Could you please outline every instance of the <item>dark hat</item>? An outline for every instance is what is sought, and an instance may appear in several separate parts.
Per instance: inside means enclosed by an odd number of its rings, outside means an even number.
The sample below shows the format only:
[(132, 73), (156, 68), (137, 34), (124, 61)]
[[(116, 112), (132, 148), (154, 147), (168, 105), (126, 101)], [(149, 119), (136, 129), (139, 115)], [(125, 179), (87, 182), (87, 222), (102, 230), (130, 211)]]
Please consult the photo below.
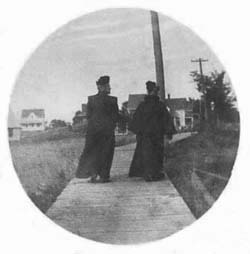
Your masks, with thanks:
[(101, 76), (96, 82), (97, 85), (104, 85), (108, 83), (109, 83), (110, 79), (110, 77), (108, 76)]
[(151, 81), (147, 81), (146, 83), (146, 87), (148, 91), (151, 91), (155, 89), (159, 90), (160, 89), (159, 86), (156, 85), (156, 82)]

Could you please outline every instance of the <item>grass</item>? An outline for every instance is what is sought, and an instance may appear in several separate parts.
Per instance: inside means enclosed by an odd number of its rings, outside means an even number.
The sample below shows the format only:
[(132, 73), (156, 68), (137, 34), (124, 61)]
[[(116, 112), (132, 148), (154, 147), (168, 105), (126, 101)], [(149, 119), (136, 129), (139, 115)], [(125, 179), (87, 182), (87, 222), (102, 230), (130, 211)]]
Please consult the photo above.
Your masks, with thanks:
[[(210, 207), (205, 201), (203, 193), (195, 187), (192, 176), (193, 170), (196, 169), (203, 171), (202, 173), (197, 170), (196, 173), (208, 191), (215, 200), (219, 197), (221, 193), (227, 184), (227, 180), (221, 180), (224, 179), (229, 179), (231, 175), (232, 170), (237, 153), (239, 137), (239, 130), (211, 130), (197, 134), (189, 138), (170, 145), (166, 149), (166, 158), (167, 158), (165, 166), (166, 171), (171, 180), (186, 202), (195, 216), (199, 217), (207, 211)], [(203, 172), (208, 172), (207, 174)], [(214, 177), (215, 175), (219, 177)]]
[[(41, 211), (46, 212), (70, 180), (74, 177), (80, 155), (84, 147), (85, 138), (78, 133), (66, 135), (66, 131), (62, 130), (47, 134), (42, 134), (38, 137), (34, 136), (18, 143), (11, 143), (10, 147), (14, 165), (21, 182), (28, 195)], [(170, 145), (166, 149), (166, 161), (165, 168), (169, 177), (188, 205), (195, 216), (199, 217), (211, 207), (204, 200), (203, 193), (195, 188), (192, 182), (192, 173), (195, 168), (203, 171), (212, 173), (226, 178), (230, 177), (234, 162), (237, 153), (239, 133), (238, 129), (227, 129), (225, 130), (207, 131)], [(216, 200), (223, 190), (227, 182), (208, 175), (197, 172), (198, 175), (210, 194), (211, 194)], [(116, 146), (121, 146), (135, 142), (135, 135), (128, 135), (126, 136), (116, 136)]]
[(39, 131), (29, 132), (31, 131), (22, 132), (22, 136), (21, 141), (22, 144), (34, 143), (38, 143), (50, 141), (60, 140), (70, 138), (70, 139), (75, 138), (79, 138), (84, 137), (86, 131), (86, 127), (82, 125), (82, 127), (78, 129), (75, 131), (72, 130), (67, 127), (61, 127), (53, 129), (49, 129), (44, 131)]
[[(79, 158), (84, 148), (85, 138), (80, 136), (79, 137), (73, 136), (59, 135), (57, 131), (55, 135), (41, 134), (37, 137), (33, 136), (26, 139), (21, 142), (10, 143), (10, 148), (14, 166), (18, 176), (24, 188), (28, 195), (35, 204), (42, 212), (46, 212), (51, 205), (67, 184), (74, 176), (78, 163)], [(125, 136), (116, 136), (116, 146), (120, 146), (135, 142), (135, 136), (131, 135)], [(48, 139), (45, 138), (47, 135)]]
[(83, 149), (84, 143), (84, 139), (72, 138), (68, 138), (66, 139), (36, 143), (21, 144), (15, 143), (10, 145), (11, 152), (15, 169), (24, 188), (29, 196), (36, 205), (44, 212), (47, 210), (57, 197), (70, 179), (74, 176), (79, 157)]

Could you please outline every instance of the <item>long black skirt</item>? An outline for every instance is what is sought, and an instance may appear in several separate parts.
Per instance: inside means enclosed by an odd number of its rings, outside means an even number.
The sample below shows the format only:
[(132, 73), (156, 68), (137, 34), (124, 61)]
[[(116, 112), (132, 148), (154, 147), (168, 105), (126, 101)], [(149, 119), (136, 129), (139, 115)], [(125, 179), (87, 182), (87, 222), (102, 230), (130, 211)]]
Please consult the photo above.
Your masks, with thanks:
[(129, 176), (132, 177), (155, 177), (159, 175), (163, 170), (164, 150), (164, 136), (144, 135), (146, 136), (138, 135), (137, 136), (137, 143), (135, 151), (130, 168), (129, 172)]
[(101, 178), (106, 179), (110, 177), (110, 171), (112, 163), (114, 152), (115, 142), (115, 138), (114, 134), (110, 134), (97, 133), (93, 134), (88, 134), (86, 137), (86, 141), (85, 146), (83, 152), (80, 157), (78, 166), (76, 174), (76, 177), (81, 178), (87, 178), (93, 176), (99, 175)]

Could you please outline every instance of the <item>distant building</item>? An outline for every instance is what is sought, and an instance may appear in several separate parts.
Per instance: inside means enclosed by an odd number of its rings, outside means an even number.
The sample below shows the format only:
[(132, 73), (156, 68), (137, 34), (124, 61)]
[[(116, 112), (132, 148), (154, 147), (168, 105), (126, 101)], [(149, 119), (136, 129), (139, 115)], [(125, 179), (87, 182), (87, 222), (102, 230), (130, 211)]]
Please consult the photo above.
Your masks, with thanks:
[(81, 112), (80, 110), (76, 112), (74, 117), (73, 118), (73, 125), (82, 125), (86, 124), (87, 118), (87, 104), (82, 104), (81, 107)]
[(23, 131), (41, 131), (45, 130), (45, 123), (46, 125), (45, 118), (45, 113), (44, 109), (24, 109), (23, 111), (22, 109), (21, 120), (21, 126)]
[(10, 141), (16, 141), (20, 140), (21, 134), (21, 127), (19, 123), (16, 118), (16, 117), (11, 109), (9, 110), (8, 123), (8, 136)]
[(82, 111), (82, 115), (83, 119), (87, 119), (87, 104), (83, 104), (81, 105)]
[(173, 117), (174, 123), (177, 129), (179, 130), (183, 129), (188, 128), (188, 129), (193, 128), (194, 124), (193, 105), (192, 101), (190, 101), (185, 98), (170, 98), (170, 94), (168, 94), (168, 98), (166, 100), (166, 105), (169, 109)]

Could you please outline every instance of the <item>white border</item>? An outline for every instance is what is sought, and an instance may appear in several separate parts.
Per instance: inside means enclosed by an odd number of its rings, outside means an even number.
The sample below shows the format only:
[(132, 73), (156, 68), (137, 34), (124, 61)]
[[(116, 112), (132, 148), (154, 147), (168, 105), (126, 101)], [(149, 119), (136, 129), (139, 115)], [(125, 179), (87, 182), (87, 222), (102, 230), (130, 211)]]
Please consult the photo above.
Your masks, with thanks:
[[(0, 18), (0, 82), (1, 86), (0, 103), (0, 115), (1, 119), (0, 132), (1, 137), (0, 150), (0, 198), (1, 202), (0, 217), (0, 253), (28, 253), (45, 254), (56, 253), (65, 254), (72, 253), (77, 254), (93, 252), (116, 253), (138, 252), (181, 253), (204, 254), (209, 253), (250, 253), (250, 224), (249, 219), (250, 209), (249, 194), (249, 181), (250, 177), (249, 164), (249, 145), (248, 130), (250, 130), (249, 111), (249, 50), (250, 43), (249, 30), (250, 19), (248, 1), (209, 0), (205, 1), (197, 0), (182, 1), (178, 0), (139, 1), (131, 0), (124, 1), (105, 0), (101, 1), (95, 0), (36, 0), (11, 0), (1, 1)], [(213, 208), (202, 218), (186, 229), (162, 241), (138, 246), (114, 246), (91, 242), (67, 232), (56, 225), (38, 211), (27, 197), (19, 183), (15, 174), (11, 163), (7, 140), (6, 123), (8, 108), (9, 98), (15, 79), (23, 64), (33, 51), (49, 35), (64, 24), (88, 12), (109, 7), (135, 7), (152, 8), (165, 14), (188, 26), (209, 44), (226, 68), (230, 76), (238, 97), (239, 108), (241, 112), (242, 126), (241, 140), (239, 152), (232, 178), (228, 186)]]

